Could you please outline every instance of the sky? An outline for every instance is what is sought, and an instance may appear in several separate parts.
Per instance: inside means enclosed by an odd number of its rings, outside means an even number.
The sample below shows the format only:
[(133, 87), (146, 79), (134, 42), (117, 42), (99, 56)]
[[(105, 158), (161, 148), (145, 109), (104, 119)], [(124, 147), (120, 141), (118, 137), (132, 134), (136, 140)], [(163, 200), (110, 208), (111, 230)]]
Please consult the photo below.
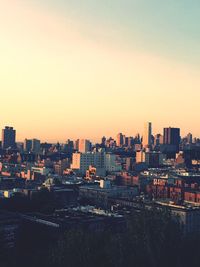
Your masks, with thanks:
[(200, 136), (200, 114), (199, 110), (200, 92), (200, 0), (194, 0), (98, 0), (0, 0), (0, 90), (1, 94), (0, 115), (0, 127), (7, 125), (16, 127), (17, 133), (17, 138), (20, 142), (25, 138), (36, 138), (49, 141), (64, 141), (68, 139), (85, 138), (97, 140), (104, 135), (115, 137), (118, 132), (122, 132), (128, 136), (134, 135), (138, 132), (142, 132), (146, 121), (152, 121), (154, 133), (162, 132), (162, 128), (170, 126), (180, 127), (182, 135), (192, 132), (196, 136)]

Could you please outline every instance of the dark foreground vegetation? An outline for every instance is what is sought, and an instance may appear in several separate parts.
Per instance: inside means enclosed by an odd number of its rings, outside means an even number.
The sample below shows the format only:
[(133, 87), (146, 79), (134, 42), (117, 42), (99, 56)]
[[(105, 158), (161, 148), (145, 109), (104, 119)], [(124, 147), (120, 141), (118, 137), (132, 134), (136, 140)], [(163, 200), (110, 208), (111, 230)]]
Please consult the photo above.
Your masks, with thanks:
[(127, 230), (121, 233), (115, 234), (111, 231), (94, 233), (82, 231), (70, 231), (63, 234), (57, 239), (51, 238), (48, 234), (43, 231), (38, 231), (29, 227), (23, 227), (17, 242), (16, 249), (11, 253), (6, 252), (2, 247), (0, 250), (0, 267), (22, 267), (26, 266), (33, 267), (91, 267), (144, 267), (169, 267), (200, 266), (200, 255), (199, 251), (200, 245), (200, 239), (198, 236), (189, 238), (183, 237), (179, 226), (175, 221), (171, 219), (169, 212), (162, 212), (154, 210), (155, 211), (144, 211), (139, 213), (135, 213), (128, 218), (128, 225)]

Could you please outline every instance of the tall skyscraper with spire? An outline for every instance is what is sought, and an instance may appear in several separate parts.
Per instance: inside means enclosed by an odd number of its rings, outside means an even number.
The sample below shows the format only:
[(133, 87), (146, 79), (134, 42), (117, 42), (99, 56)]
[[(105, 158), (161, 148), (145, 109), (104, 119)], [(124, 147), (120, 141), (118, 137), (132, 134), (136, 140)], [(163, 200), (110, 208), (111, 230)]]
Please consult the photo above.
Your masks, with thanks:
[(149, 122), (145, 123), (143, 138), (142, 145), (143, 143), (143, 148), (150, 148), (152, 144), (152, 123), (150, 122)]

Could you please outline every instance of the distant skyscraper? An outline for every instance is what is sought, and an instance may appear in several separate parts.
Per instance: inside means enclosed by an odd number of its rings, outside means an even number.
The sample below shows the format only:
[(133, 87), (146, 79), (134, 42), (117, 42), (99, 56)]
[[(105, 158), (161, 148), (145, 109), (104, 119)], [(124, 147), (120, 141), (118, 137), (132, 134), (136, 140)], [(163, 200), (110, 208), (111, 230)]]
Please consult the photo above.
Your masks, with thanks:
[(155, 146), (159, 146), (159, 145), (163, 144), (163, 136), (160, 134), (156, 134), (154, 138), (154, 144)]
[(39, 154), (40, 152), (40, 140), (36, 139), (33, 139), (32, 142), (32, 152), (36, 154)]
[(79, 149), (79, 139), (77, 139), (76, 141), (75, 139), (74, 145), (74, 149), (78, 151)]
[(122, 146), (124, 142), (124, 137), (122, 133), (119, 133), (117, 136), (117, 138), (116, 143), (118, 147)]
[(139, 132), (138, 135), (137, 133), (134, 139), (134, 143), (139, 144), (141, 143), (141, 140)]
[(145, 124), (144, 132), (143, 136), (143, 140), (142, 143), (144, 148), (151, 147), (152, 143), (152, 124), (153, 123), (149, 122)]
[(16, 147), (16, 131), (12, 128), (14, 127), (10, 127), (6, 126), (5, 129), (2, 130), (2, 148), (5, 149), (12, 148), (10, 149), (15, 149)]
[(193, 137), (191, 133), (188, 133), (187, 138), (186, 136), (187, 140), (187, 143), (192, 144), (193, 140)]
[(128, 147), (132, 147), (134, 144), (134, 138), (132, 137), (128, 137), (127, 140), (127, 145)]
[(25, 139), (24, 144), (24, 151), (27, 152), (31, 152), (32, 148), (32, 140), (28, 139)]
[(106, 137), (104, 135), (101, 140), (101, 145), (105, 146), (106, 144)]
[(172, 145), (175, 146), (176, 151), (179, 151), (180, 139), (181, 139), (180, 136), (180, 128), (174, 128), (168, 127), (170, 128), (164, 128), (164, 144), (168, 145)]
[(79, 152), (84, 153), (91, 151), (91, 142), (88, 140), (84, 139), (80, 139), (79, 142)]
[(64, 147), (65, 152), (70, 154), (71, 153), (73, 152), (74, 148), (74, 142), (72, 140), (68, 139)]

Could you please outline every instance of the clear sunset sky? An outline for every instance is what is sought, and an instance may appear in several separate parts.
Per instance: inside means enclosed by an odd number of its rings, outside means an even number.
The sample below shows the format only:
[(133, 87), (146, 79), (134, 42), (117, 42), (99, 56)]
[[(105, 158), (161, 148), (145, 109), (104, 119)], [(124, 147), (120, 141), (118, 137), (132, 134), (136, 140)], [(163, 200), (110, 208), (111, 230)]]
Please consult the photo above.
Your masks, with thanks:
[(143, 131), (144, 122), (152, 120), (154, 133), (161, 132), (163, 127), (170, 126), (181, 127), (183, 135), (191, 131), (196, 137), (200, 135), (200, 0), (194, 0), (56, 0), (0, 0), (0, 90), (1, 94), (0, 115), (0, 127), (7, 125), (16, 127), (17, 133), (17, 140), (34, 137), (52, 141), (63, 141), (69, 138), (86, 138), (97, 139), (104, 135), (109, 136), (114, 136), (121, 131), (129, 136)]

